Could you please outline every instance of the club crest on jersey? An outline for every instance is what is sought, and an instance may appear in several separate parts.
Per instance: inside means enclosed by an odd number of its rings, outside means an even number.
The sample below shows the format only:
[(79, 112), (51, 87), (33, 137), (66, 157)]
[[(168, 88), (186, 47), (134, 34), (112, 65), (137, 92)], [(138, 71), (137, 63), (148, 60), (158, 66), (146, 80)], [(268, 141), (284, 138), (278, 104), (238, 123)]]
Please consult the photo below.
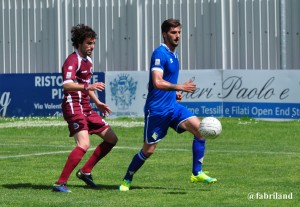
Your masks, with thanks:
[(155, 59), (155, 64), (156, 66), (160, 66), (160, 59)]
[(128, 75), (130, 74), (120, 74), (120, 75), (111, 82), (110, 81), (111, 93), (111, 99), (120, 110), (127, 110), (132, 104), (132, 100), (134, 100), (136, 96), (137, 82), (133, 78)]
[(73, 127), (75, 130), (79, 128), (79, 124), (77, 123), (73, 123)]
[(173, 63), (173, 59), (171, 57), (170, 59), (170, 63)]
[(66, 75), (66, 79), (70, 79), (72, 75), (72, 72), (67, 72)]

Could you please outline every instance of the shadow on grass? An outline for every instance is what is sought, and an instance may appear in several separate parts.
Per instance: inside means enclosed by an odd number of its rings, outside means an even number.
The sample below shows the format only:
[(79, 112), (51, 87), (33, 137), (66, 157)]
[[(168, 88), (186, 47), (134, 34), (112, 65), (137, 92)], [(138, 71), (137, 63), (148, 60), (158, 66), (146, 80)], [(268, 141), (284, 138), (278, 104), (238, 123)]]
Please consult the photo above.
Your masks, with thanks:
[[(30, 189), (43, 190), (47, 190), (52, 189), (52, 186), (50, 185), (35, 184), (29, 183), (18, 183), (14, 184), (7, 184), (1, 185), (5, 188), (14, 190), (15, 189)], [(75, 188), (73, 187), (79, 188), (83, 188), (88, 189), (95, 190), (108, 189), (106, 190), (118, 189), (118, 186), (114, 185), (101, 185), (96, 188), (92, 188), (85, 185), (68, 185), (69, 188)]]
[[(176, 188), (172, 189), (166, 189), (169, 190), (168, 192), (164, 192), (163, 194), (176, 195), (183, 195), (188, 194), (189, 189)], [(207, 188), (201, 188), (197, 189), (197, 191), (211, 191), (211, 189)], [(173, 190), (173, 191), (169, 191), (171, 190)], [(188, 191), (183, 191), (186, 190)]]
[(29, 189), (44, 190), (49, 189), (52, 187), (48, 185), (30, 184), (32, 183), (18, 183), (16, 184), (7, 184), (1, 185), (5, 188), (14, 190), (15, 189)]
[[(13, 190), (18, 189), (25, 189), (44, 190), (51, 190), (53, 186), (49, 185), (38, 184), (26, 183), (17, 183), (15, 184), (3, 184), (2, 187)], [(117, 190), (119, 186), (115, 185), (98, 185), (98, 187), (96, 188), (92, 188), (85, 185), (69, 185), (67, 186), (71, 189), (75, 187), (77, 188), (81, 188), (93, 190)], [(157, 186), (145, 187), (136, 186), (132, 186), (131, 189), (132, 190), (145, 189), (153, 189), (160, 190), (158, 189), (165, 190), (175, 190), (166, 194), (185, 194), (187, 193), (180, 191), (181, 192), (177, 192), (177, 190), (183, 190), (179, 188), (166, 188)]]

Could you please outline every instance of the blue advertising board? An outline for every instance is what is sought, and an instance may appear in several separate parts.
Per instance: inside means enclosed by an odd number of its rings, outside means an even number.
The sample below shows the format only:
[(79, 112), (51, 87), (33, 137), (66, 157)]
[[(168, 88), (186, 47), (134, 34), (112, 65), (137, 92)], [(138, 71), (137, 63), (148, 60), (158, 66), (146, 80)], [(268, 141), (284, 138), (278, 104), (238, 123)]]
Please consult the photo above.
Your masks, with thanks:
[[(39, 116), (62, 116), (61, 105), (63, 95), (62, 82), (62, 77), (60, 73), (38, 73), (34, 74), (0, 74), (0, 117), (16, 117)], [(92, 81), (104, 82), (104, 73), (94, 73)], [(105, 97), (104, 93), (97, 93), (101, 101), (105, 101)]]

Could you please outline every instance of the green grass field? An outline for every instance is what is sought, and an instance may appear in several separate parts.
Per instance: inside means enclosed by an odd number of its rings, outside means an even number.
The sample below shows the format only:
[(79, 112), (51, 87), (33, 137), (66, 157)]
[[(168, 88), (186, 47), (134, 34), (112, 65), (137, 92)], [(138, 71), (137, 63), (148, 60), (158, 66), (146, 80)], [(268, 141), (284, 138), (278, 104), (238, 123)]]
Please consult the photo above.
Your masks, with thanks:
[[(130, 192), (119, 192), (117, 189), (133, 156), (142, 146), (143, 123), (142, 119), (107, 119), (119, 138), (119, 142), (109, 155), (102, 160), (93, 170), (93, 177), (100, 187), (96, 189), (90, 189), (85, 187), (84, 183), (76, 178), (75, 173), (87, 159), (93, 150), (88, 151), (86, 155), (71, 176), (68, 185), (73, 193), (55, 193), (51, 191), (52, 185), (57, 179), (60, 173), (69, 153), (74, 147), (74, 140), (68, 137), (68, 131), (65, 122), (60, 118), (39, 118), (9, 119), (1, 118), (0, 123), (0, 173), (0, 207), (44, 207), (48, 206), (69, 207), (115, 206), (120, 207), (130, 206), (153, 207), (176, 206), (180, 207), (189, 206), (235, 206), (239, 207), (244, 206), (300, 206), (299, 192), (300, 180), (300, 129), (298, 121), (286, 122), (270, 122), (247, 119), (221, 119), (223, 126), (222, 135), (216, 139), (207, 141), (204, 169), (210, 171), (210, 175), (218, 179), (217, 184), (193, 184), (188, 181), (191, 174), (191, 154), (192, 136), (187, 132), (180, 135), (170, 129), (166, 138), (160, 142), (155, 153), (136, 174)], [(101, 141), (97, 136), (91, 136), (92, 149)]]

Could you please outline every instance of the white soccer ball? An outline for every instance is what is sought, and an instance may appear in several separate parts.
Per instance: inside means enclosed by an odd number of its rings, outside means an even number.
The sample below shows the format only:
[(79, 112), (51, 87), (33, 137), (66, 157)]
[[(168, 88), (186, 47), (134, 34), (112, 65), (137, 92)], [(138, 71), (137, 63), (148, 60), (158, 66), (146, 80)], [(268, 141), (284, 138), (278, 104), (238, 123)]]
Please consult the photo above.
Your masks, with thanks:
[(217, 118), (213, 117), (207, 117), (203, 118), (200, 124), (199, 132), (202, 133), (200, 134), (206, 138), (212, 139), (216, 138), (220, 135), (222, 131), (222, 127), (221, 123)]

